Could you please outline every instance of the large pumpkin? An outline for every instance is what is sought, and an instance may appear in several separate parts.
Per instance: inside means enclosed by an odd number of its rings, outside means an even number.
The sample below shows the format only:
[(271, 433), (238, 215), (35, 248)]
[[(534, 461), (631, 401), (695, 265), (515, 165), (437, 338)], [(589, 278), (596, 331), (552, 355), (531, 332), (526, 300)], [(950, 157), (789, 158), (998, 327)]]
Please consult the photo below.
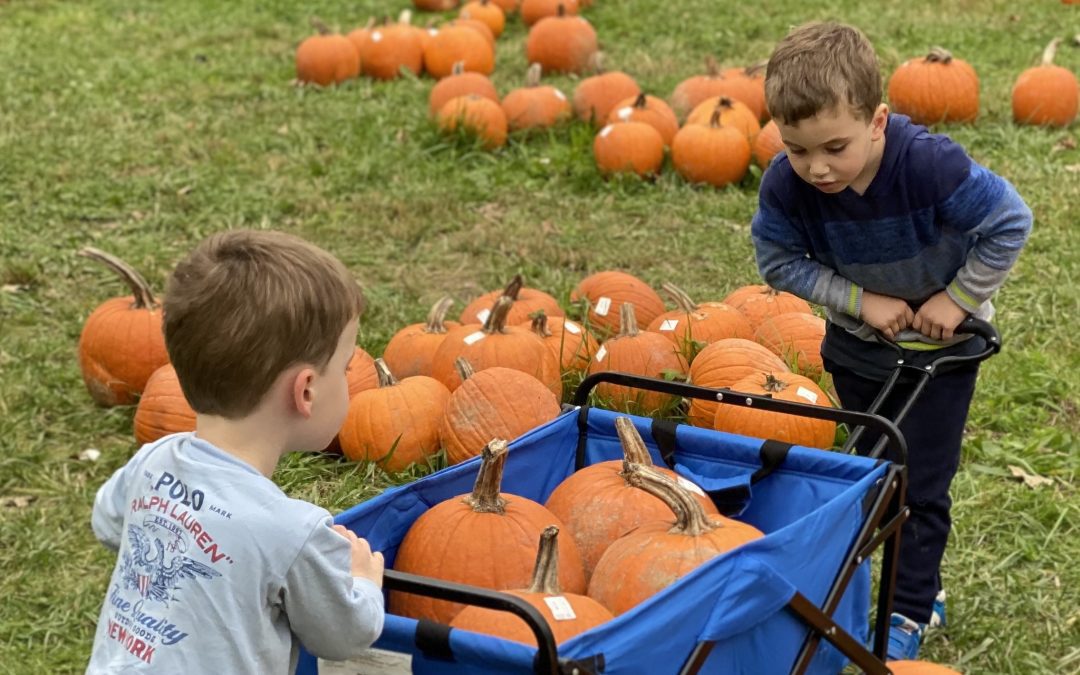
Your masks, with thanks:
[(590, 275), (577, 284), (570, 294), (570, 303), (577, 303), (583, 300), (588, 300), (588, 322), (601, 336), (610, 335), (620, 328), (620, 317), (619, 310), (624, 303), (632, 304), (640, 327), (646, 327), (657, 316), (665, 311), (664, 301), (647, 283), (628, 273), (620, 271), (602, 271)]
[(679, 125), (675, 114), (665, 101), (659, 98), (642, 93), (635, 97), (626, 99), (618, 103), (608, 116), (608, 124), (614, 124), (622, 122), (643, 122), (653, 127), (660, 134), (665, 146), (670, 146), (676, 134), (679, 130)]
[(324, 86), (340, 83), (357, 76), (360, 71), (360, 56), (354, 44), (345, 36), (330, 32), (325, 25), (316, 23), (316, 27), (321, 33), (308, 38), (301, 42), (296, 51), (295, 63), (298, 82)]
[(542, 66), (536, 62), (529, 67), (525, 86), (513, 90), (500, 102), (507, 117), (510, 130), (542, 129), (554, 126), (572, 117), (572, 109), (569, 101), (563, 92), (554, 86), (541, 85)]
[(375, 364), (379, 377), (379, 386), (359, 393), (351, 399), (345, 422), (339, 434), (340, 445), (345, 456), (354, 461), (368, 460), (379, 463), (386, 471), (397, 472), (414, 463), (423, 463), (439, 450), (438, 427), (451, 393), (444, 385), (430, 377), (420, 375), (397, 380), (381, 359), (376, 359)]
[(575, 113), (580, 120), (600, 125), (604, 124), (611, 112), (620, 101), (638, 96), (641, 92), (640, 87), (632, 77), (621, 71), (605, 71), (599, 51), (590, 62), (595, 74), (581, 80), (574, 90), (573, 105)]
[(139, 402), (134, 418), (134, 432), (136, 440), (141, 444), (153, 442), (169, 434), (196, 430), (196, 414), (186, 400), (179, 383), (174, 367), (170, 364), (165, 364), (155, 371), (148, 381)]
[(496, 302), (502, 297), (509, 297), (512, 301), (506, 320), (508, 324), (515, 325), (528, 321), (534, 312), (543, 311), (551, 316), (563, 316), (564, 312), (554, 297), (541, 290), (524, 286), (522, 275), (516, 274), (504, 289), (487, 292), (470, 302), (462, 311), (459, 319), (462, 324), (483, 323), (487, 321)]
[(597, 564), (590, 580), (588, 594), (618, 616), (671, 585), (704, 563), (743, 544), (764, 537), (763, 533), (752, 526), (717, 514), (706, 514), (695, 499), (675, 481), (649, 467), (630, 465), (627, 480), (636, 487), (648, 492), (666, 503), (675, 515), (645, 523), (610, 545)]
[(647, 330), (659, 333), (671, 340), (689, 361), (706, 345), (725, 338), (753, 338), (754, 331), (749, 322), (740, 312), (728, 305), (718, 302), (695, 303), (682, 289), (671, 283), (665, 282), (662, 287), (675, 301), (677, 308), (660, 314), (648, 326)]
[(1080, 96), (1076, 77), (1070, 70), (1052, 63), (1061, 38), (1055, 38), (1045, 49), (1040, 65), (1027, 69), (1021, 73), (1012, 90), (1012, 101), (1013, 119), (1018, 123), (1061, 127), (1068, 126), (1076, 118)]
[[(541, 536), (532, 582), (528, 588), (506, 591), (524, 600), (537, 609), (551, 628), (556, 644), (560, 644), (594, 627), (614, 618), (610, 611), (594, 600), (585, 595), (562, 592), (558, 579), (558, 527), (553, 525), (546, 527)], [(531, 628), (521, 619), (504, 611), (467, 606), (449, 623), (452, 628), (488, 634), (505, 639), (519, 642), (535, 647), (537, 640)], [(559, 608), (558, 614), (553, 612), (553, 607)]]
[(598, 168), (605, 175), (620, 173), (633, 173), (643, 177), (657, 174), (662, 167), (664, 156), (664, 138), (649, 124), (631, 121), (619, 124), (607, 124), (595, 137), (593, 147), (595, 161)]
[[(734, 405), (719, 404), (714, 418), (713, 427), (718, 430), (758, 438), (765, 438), (808, 447), (827, 449), (833, 446), (835, 437), (835, 422)], [(776, 400), (829, 407), (833, 407), (828, 397), (810, 378), (788, 372), (758, 372), (732, 384), (730, 389), (739, 392), (770, 397)]]
[(812, 309), (806, 301), (793, 294), (783, 291), (778, 291), (766, 285), (748, 285), (735, 290), (722, 301), (735, 308), (746, 316), (755, 330), (768, 318), (790, 312), (799, 312), (812, 315)]
[[(527, 588), (531, 579), (541, 533), (550, 525), (563, 528), (561, 521), (542, 505), (523, 497), (500, 492), (504, 464), (507, 458), (506, 440), (493, 440), (484, 447), (475, 486), (471, 494), (457, 496), (441, 502), (418, 517), (405, 536), (398, 550), (394, 565), (394, 570), (497, 590)], [(428, 619), (446, 624), (463, 608), (461, 604), (393, 591), (389, 597), (389, 611), (400, 616)], [(561, 589), (570, 593), (583, 593), (586, 587), (580, 556), (571, 538), (558, 540), (560, 566), (558, 577)]]
[(725, 126), (721, 121), (723, 110), (717, 106), (708, 125), (688, 124), (678, 131), (672, 144), (672, 162), (677, 172), (688, 182), (709, 184), (715, 187), (722, 187), (742, 180), (749, 168), (751, 157), (751, 146), (744, 132), (733, 126)]
[(582, 17), (568, 14), (565, 10), (565, 6), (560, 4), (556, 15), (543, 18), (530, 28), (526, 41), (526, 58), (529, 63), (540, 63), (546, 72), (577, 73), (585, 71), (597, 49), (597, 39), (596, 32), (588, 21)]
[(102, 263), (121, 276), (132, 291), (132, 296), (112, 298), (99, 305), (86, 320), (80, 335), (78, 350), (80, 368), (85, 385), (94, 401), (101, 406), (128, 405), (134, 403), (154, 372), (169, 361), (162, 328), (162, 312), (145, 279), (131, 266), (114, 256), (92, 247), (81, 250), (80, 255)]
[(942, 122), (973, 122), (976, 118), (979, 106), (979, 79), (973, 67), (965, 61), (953, 57), (949, 51), (935, 46), (926, 57), (907, 60), (895, 70), (888, 83), (888, 96), (893, 112), (908, 115), (915, 123), (927, 125)]
[[(757, 342), (741, 338), (728, 338), (719, 340), (709, 345), (696, 355), (689, 368), (689, 382), (695, 385), (711, 388), (729, 388), (740, 380), (757, 372), (787, 372), (788, 368), (782, 359)], [(691, 398), (687, 421), (694, 426), (712, 428), (719, 402)]]
[(416, 375), (431, 375), (433, 355), (446, 336), (449, 328), (459, 327), (459, 323), (455, 321), (446, 321), (445, 316), (453, 301), (451, 297), (444, 297), (433, 305), (428, 315), (426, 322), (411, 324), (397, 331), (387, 344), (382, 357), (391, 371), (401, 377), (410, 377)]
[(826, 328), (825, 320), (812, 314), (794, 312), (776, 315), (767, 319), (758, 326), (754, 336), (756, 340), (782, 359), (796, 372), (812, 377), (819, 377), (823, 371), (823, 363), (820, 351)]
[(592, 357), (599, 350), (599, 344), (589, 331), (579, 324), (563, 317), (548, 317), (543, 310), (538, 310), (528, 324), (531, 330), (544, 339), (549, 348), (559, 357), (560, 367), (563, 371), (585, 372)]
[(488, 440), (495, 438), (515, 439), (528, 431), (557, 417), (560, 412), (559, 400), (545, 385), (535, 378), (521, 371), (500, 367), (491, 367), (475, 373), (466, 359), (460, 357), (456, 365), (463, 382), (450, 396), (439, 424), (438, 434), (446, 453), (448, 463), (452, 465), (462, 462), (476, 455)]
[(424, 62), (426, 70), (435, 78), (440, 79), (452, 74), (456, 63), (461, 62), (463, 71), (474, 72), (489, 75), (493, 72), (495, 63), (495, 54), (493, 45), (476, 29), (461, 25), (449, 25), (443, 27), (433, 36), (424, 49)]
[[(624, 459), (600, 462), (576, 471), (556, 487), (545, 504), (566, 526), (566, 534), (574, 539), (584, 564), (587, 582), (605, 550), (615, 541), (652, 520), (671, 518), (672, 513), (668, 504), (647, 492), (634, 487), (628, 479), (631, 465), (652, 466), (651, 456), (629, 417), (617, 417), (615, 423), (624, 454)], [(706, 513), (719, 513), (711, 499), (698, 486), (667, 469), (656, 467), (657, 471), (675, 480), (691, 491)]]

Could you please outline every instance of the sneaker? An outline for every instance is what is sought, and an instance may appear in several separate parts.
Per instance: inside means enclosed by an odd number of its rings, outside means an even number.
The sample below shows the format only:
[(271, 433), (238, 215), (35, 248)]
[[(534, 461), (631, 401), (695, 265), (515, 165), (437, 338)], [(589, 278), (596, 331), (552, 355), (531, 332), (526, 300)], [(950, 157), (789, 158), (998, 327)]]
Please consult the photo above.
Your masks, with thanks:
[(946, 593), (942, 589), (937, 595), (933, 604), (932, 612), (928, 626), (931, 627), (942, 627), (946, 626), (946, 609), (945, 605), (946, 599)]
[(891, 617), (887, 658), (891, 660), (913, 660), (917, 659), (922, 637), (927, 625), (917, 623), (900, 614), (893, 613)]

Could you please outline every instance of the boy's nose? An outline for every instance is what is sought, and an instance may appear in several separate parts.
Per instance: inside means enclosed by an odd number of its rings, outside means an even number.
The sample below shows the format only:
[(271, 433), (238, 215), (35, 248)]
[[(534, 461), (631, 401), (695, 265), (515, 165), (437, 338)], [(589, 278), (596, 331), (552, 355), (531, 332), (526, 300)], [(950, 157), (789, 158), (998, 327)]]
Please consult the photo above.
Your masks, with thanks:
[(823, 163), (815, 162), (811, 163), (810, 170), (811, 175), (818, 177), (823, 177), (829, 174), (829, 169), (828, 164)]

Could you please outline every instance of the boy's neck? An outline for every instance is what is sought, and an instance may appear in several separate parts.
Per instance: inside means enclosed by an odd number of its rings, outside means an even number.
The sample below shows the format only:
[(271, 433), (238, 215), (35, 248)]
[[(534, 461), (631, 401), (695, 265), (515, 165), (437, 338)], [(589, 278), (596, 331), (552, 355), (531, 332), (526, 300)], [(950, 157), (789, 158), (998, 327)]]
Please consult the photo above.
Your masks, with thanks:
[(258, 413), (236, 420), (213, 415), (196, 414), (196, 436), (232, 456), (250, 465), (267, 478), (272, 476), (280, 459), (288, 450), (282, 440), (287, 438), (285, 431), (272, 419), (265, 419)]

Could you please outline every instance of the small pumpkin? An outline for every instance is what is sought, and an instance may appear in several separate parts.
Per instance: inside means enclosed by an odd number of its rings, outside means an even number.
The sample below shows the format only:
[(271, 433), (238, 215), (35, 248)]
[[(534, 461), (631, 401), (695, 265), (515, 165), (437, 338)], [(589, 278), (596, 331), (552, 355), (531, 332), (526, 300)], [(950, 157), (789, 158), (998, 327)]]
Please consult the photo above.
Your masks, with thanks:
[(476, 372), (465, 358), (459, 357), (454, 365), (463, 383), (450, 395), (439, 425), (439, 434), (449, 465), (457, 464), (475, 456), (484, 444), (484, 439), (505, 438), (511, 441), (532, 429), (557, 417), (561, 409), (558, 399), (549, 388), (534, 377), (518, 370), (495, 366)]
[[(713, 426), (717, 430), (758, 438), (766, 438), (798, 445), (826, 449), (832, 447), (835, 437), (835, 423), (828, 421), (733, 405), (717, 405)], [(831, 401), (815, 382), (801, 375), (788, 372), (758, 372), (734, 383), (730, 388), (734, 391), (756, 395), (768, 396), (776, 400), (831, 407)]]
[(696, 303), (679, 287), (666, 281), (661, 287), (674, 301), (678, 308), (660, 314), (649, 323), (647, 330), (661, 334), (673, 342), (689, 360), (698, 350), (692, 343), (698, 343), (703, 346), (724, 338), (753, 338), (754, 332), (748, 320), (737, 310), (723, 303), (717, 302)]
[(579, 10), (578, 0), (522, 0), (520, 7), (521, 17), (526, 26), (531, 26), (546, 17), (558, 15), (559, 4), (563, 6), (566, 15), (577, 15)]
[(643, 122), (626, 122), (617, 124), (607, 124), (596, 136), (593, 144), (594, 158), (598, 168), (605, 175), (620, 173), (633, 173), (643, 177), (656, 174), (660, 171), (664, 157), (664, 139), (655, 128)]
[(183, 393), (174, 367), (167, 363), (156, 370), (149, 379), (137, 406), (133, 422), (135, 438), (141, 444), (151, 443), (167, 435), (174, 433), (192, 431), (196, 430), (196, 413), (189, 405)]
[(747, 68), (731, 68), (721, 71), (715, 59), (710, 55), (706, 60), (706, 74), (689, 77), (678, 84), (672, 94), (671, 100), (673, 109), (680, 117), (684, 117), (705, 100), (723, 96), (729, 97), (746, 105), (759, 120), (767, 118), (768, 114), (765, 107), (764, 84), (764, 62)]
[(627, 479), (632, 485), (649, 493), (667, 504), (674, 516), (645, 523), (610, 545), (598, 562), (589, 583), (588, 594), (619, 616), (677, 581), (708, 561), (746, 543), (764, 537), (763, 533), (753, 526), (715, 514), (706, 514), (695, 499), (675, 481), (649, 467), (630, 464)]
[(819, 377), (823, 371), (823, 363), (820, 351), (826, 328), (824, 319), (812, 314), (794, 312), (776, 315), (765, 320), (757, 328), (754, 335), (755, 340), (780, 357), (795, 371), (813, 378)]
[[(603, 342), (589, 366), (589, 374), (607, 371), (618, 371), (646, 377), (662, 379), (673, 374), (683, 378), (687, 369), (685, 360), (672, 342), (661, 334), (639, 330), (632, 303), (624, 303), (621, 308), (621, 329), (619, 333)], [(659, 392), (642, 390), (608, 383), (597, 385), (596, 393), (608, 401), (613, 408), (624, 409), (631, 406), (646, 414), (659, 410), (673, 401), (673, 396)]]
[(572, 108), (565, 94), (554, 86), (540, 84), (542, 66), (537, 62), (529, 67), (525, 86), (512, 91), (503, 99), (501, 104), (509, 122), (509, 127), (512, 131), (521, 130), (549, 128), (572, 117)]
[(382, 80), (397, 79), (401, 74), (403, 68), (418, 76), (423, 67), (423, 47), (421, 35), (422, 30), (411, 25), (411, 11), (405, 10), (397, 23), (391, 23), (371, 29), (367, 39), (363, 41), (360, 53), (361, 69), (364, 75)]
[(575, 113), (580, 120), (587, 122), (601, 124), (607, 120), (611, 111), (619, 102), (629, 98), (636, 98), (641, 92), (640, 87), (632, 77), (621, 71), (605, 71), (601, 53), (597, 52), (589, 62), (595, 74), (581, 80), (575, 88), (573, 96), (573, 106)]
[(453, 301), (451, 297), (444, 297), (433, 305), (425, 322), (412, 324), (401, 329), (389, 340), (382, 357), (391, 371), (404, 378), (419, 375), (431, 376), (433, 355), (445, 338), (449, 329), (459, 327), (459, 323), (455, 321), (446, 321), (445, 316)]
[(432, 117), (436, 116), (441, 108), (449, 101), (460, 96), (473, 95), (485, 98), (497, 103), (501, 102), (498, 93), (494, 85), (486, 75), (480, 73), (464, 71), (464, 62), (459, 62), (454, 64), (451, 74), (441, 79), (433, 86), (429, 96), (429, 110)]
[[(600, 462), (578, 470), (561, 482), (551, 494), (545, 504), (566, 526), (566, 534), (574, 539), (584, 564), (586, 581), (590, 579), (594, 569), (606, 549), (615, 541), (650, 521), (668, 519), (673, 514), (667, 504), (649, 493), (634, 487), (628, 480), (631, 465), (652, 467), (651, 455), (629, 417), (617, 417), (615, 425), (623, 451), (623, 459)], [(687, 487), (706, 513), (717, 514), (718, 510), (710, 498), (696, 485), (665, 468), (655, 467), (657, 471)]]
[(768, 167), (775, 155), (785, 150), (784, 144), (775, 120), (769, 120), (762, 128), (755, 138), (752, 149), (755, 162), (763, 170)]
[(459, 17), (441, 25), (443, 29), (450, 27), (464, 27), (472, 30), (480, 34), (493, 50), (495, 49), (496, 40), (494, 34), (487, 24), (477, 19), (472, 19)]
[(493, 44), (487, 40), (483, 34), (475, 28), (458, 24), (450, 24), (441, 28), (436, 35), (431, 38), (424, 50), (424, 64), (426, 69), (433, 77), (440, 79), (452, 74), (456, 63), (462, 63), (463, 71), (474, 72), (489, 75), (494, 71), (495, 55)]
[(735, 290), (722, 301), (733, 307), (745, 315), (755, 330), (768, 318), (790, 312), (800, 312), (806, 314), (812, 314), (812, 309), (806, 301), (790, 293), (783, 291), (778, 291), (766, 285), (748, 285)]
[(360, 71), (360, 56), (354, 44), (345, 36), (331, 32), (329, 28), (320, 22), (314, 22), (319, 34), (307, 38), (298, 45), (295, 57), (296, 71), (298, 81), (323, 86), (340, 83), (357, 76)]
[[(556, 644), (560, 644), (614, 618), (610, 611), (586, 595), (563, 593), (558, 580), (559, 569), (557, 539), (559, 528), (553, 525), (544, 529), (541, 537), (531, 585), (525, 589), (506, 591), (521, 598), (537, 609), (551, 628)], [(475, 606), (467, 606), (449, 623), (452, 628), (482, 633), (526, 644), (535, 647), (537, 643), (534, 633), (525, 621), (504, 611), (488, 609)], [(557, 617), (551, 608), (555, 601), (562, 608)]]
[(122, 278), (132, 291), (132, 296), (112, 298), (97, 306), (84, 323), (78, 345), (79, 364), (84, 382), (93, 400), (100, 406), (128, 405), (134, 403), (155, 371), (169, 362), (162, 327), (162, 312), (147, 282), (135, 269), (119, 258), (93, 247), (86, 247), (78, 254), (107, 266)]
[[(356, 347), (348, 365), (346, 374), (348, 389), (348, 394), (350, 402), (359, 392), (379, 387), (379, 377), (375, 364), (375, 360), (362, 348)], [(341, 454), (340, 431), (323, 451), (332, 454)], [(344, 419), (342, 424), (343, 428), (346, 422)]]
[(533, 317), (528, 324), (531, 330), (543, 339), (550, 349), (558, 356), (561, 370), (581, 373), (586, 371), (593, 354), (599, 349), (599, 343), (585, 327), (563, 317), (550, 317), (541, 309), (533, 313)]
[(761, 129), (760, 124), (754, 112), (744, 104), (739, 101), (727, 96), (708, 98), (694, 108), (688, 116), (684, 126), (695, 125), (711, 126), (716, 112), (719, 112), (719, 125), (726, 127), (733, 127), (745, 135), (749, 144), (753, 143)]
[(677, 172), (688, 182), (708, 184), (718, 188), (741, 181), (748, 171), (751, 159), (751, 147), (745, 133), (733, 126), (725, 126), (722, 122), (723, 108), (717, 107), (713, 111), (709, 125), (688, 124), (679, 130), (672, 143), (672, 162)]
[[(710, 388), (729, 388), (742, 379), (759, 372), (788, 372), (788, 368), (782, 359), (757, 342), (741, 338), (725, 338), (712, 343), (699, 352), (690, 365), (689, 380), (692, 384)], [(687, 421), (692, 425), (705, 428), (712, 428), (719, 402), (691, 398)]]
[(496, 302), (502, 297), (508, 297), (512, 302), (505, 321), (509, 325), (517, 325), (527, 321), (534, 312), (541, 310), (552, 316), (563, 316), (564, 312), (554, 297), (542, 290), (523, 286), (523, 277), (517, 273), (504, 289), (488, 292), (475, 299), (466, 306), (459, 318), (461, 324), (482, 323), (487, 321)]
[(647, 95), (642, 93), (635, 97), (626, 99), (618, 103), (608, 116), (608, 124), (633, 121), (638, 122), (643, 122), (652, 126), (657, 130), (663, 140), (665, 147), (670, 146), (679, 128), (678, 121), (674, 113), (665, 101), (656, 97)]
[(362, 54), (370, 38), (371, 34), (375, 27), (376, 23), (374, 18), (370, 17), (365, 25), (357, 28), (349, 32), (346, 37), (353, 45), (358, 55)]
[(437, 116), (438, 127), (444, 131), (453, 132), (460, 128), (479, 139), (486, 149), (494, 149), (505, 145), (508, 131), (508, 125), (504, 111), (499, 104), (481, 96), (471, 94), (450, 99), (440, 110)]
[(503, 33), (505, 26), (505, 15), (503, 10), (497, 3), (490, 0), (470, 0), (459, 10), (459, 16), (464, 19), (472, 19), (480, 21), (488, 27), (496, 39)]
[(1069, 69), (1053, 64), (1057, 48), (1062, 39), (1056, 38), (1049, 43), (1044, 51), (1040, 65), (1027, 69), (1020, 74), (1012, 90), (1012, 102), (1013, 118), (1017, 123), (1024, 124), (1065, 127), (1072, 123), (1077, 115), (1080, 92), (1076, 77)]
[(888, 98), (894, 112), (908, 115), (914, 123), (928, 125), (941, 122), (972, 122), (977, 118), (979, 103), (979, 81), (976, 71), (968, 62), (954, 57), (949, 51), (935, 46), (925, 57), (905, 61), (893, 73), (888, 82)]
[(647, 327), (653, 319), (665, 311), (665, 306), (661, 297), (647, 283), (624, 271), (609, 270), (594, 273), (581, 280), (570, 294), (570, 302), (575, 304), (587, 299), (589, 305), (587, 315), (589, 325), (602, 336), (611, 334), (621, 327), (621, 317), (618, 310), (627, 302), (634, 306), (634, 313), (639, 321), (639, 327)]
[(759, 121), (764, 122), (771, 118), (767, 108), (765, 93), (765, 71), (768, 61), (764, 60), (744, 68), (727, 68), (722, 73), (728, 80), (735, 83), (735, 87), (730, 94), (733, 98), (742, 102), (756, 114)]
[[(503, 590), (527, 587), (531, 580), (541, 532), (549, 526), (564, 527), (557, 517), (541, 505), (524, 497), (500, 492), (504, 464), (507, 458), (507, 441), (496, 438), (485, 445), (473, 493), (454, 497), (437, 504), (417, 518), (406, 534), (397, 552), (394, 568), (400, 571), (497, 590)], [(389, 612), (401, 616), (447, 623), (464, 608), (462, 604), (394, 591), (389, 594)], [(563, 592), (582, 594), (585, 589), (584, 573), (579, 553), (571, 538), (562, 538), (557, 541), (559, 562), (558, 581)]]
[(580, 73), (585, 71), (598, 48), (596, 32), (585, 18), (568, 14), (565, 5), (560, 2), (556, 15), (543, 18), (530, 28), (526, 41), (526, 58), (529, 63), (540, 63), (546, 72), (567, 73)]

